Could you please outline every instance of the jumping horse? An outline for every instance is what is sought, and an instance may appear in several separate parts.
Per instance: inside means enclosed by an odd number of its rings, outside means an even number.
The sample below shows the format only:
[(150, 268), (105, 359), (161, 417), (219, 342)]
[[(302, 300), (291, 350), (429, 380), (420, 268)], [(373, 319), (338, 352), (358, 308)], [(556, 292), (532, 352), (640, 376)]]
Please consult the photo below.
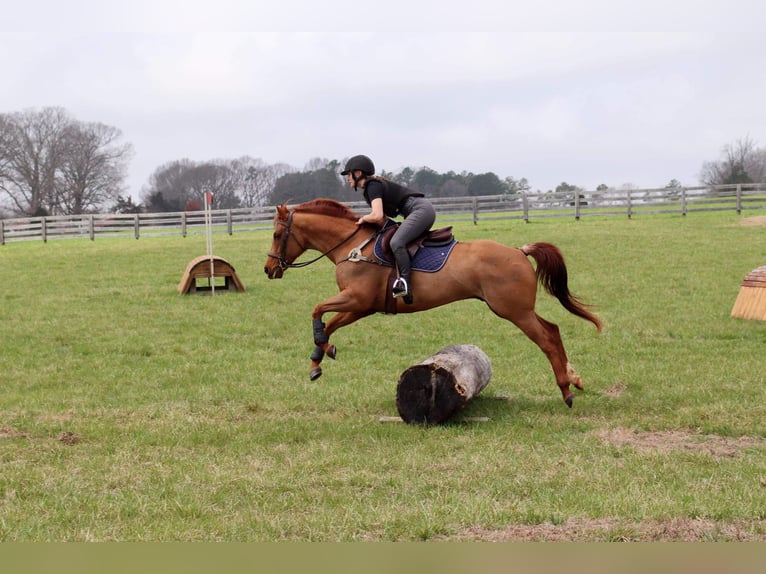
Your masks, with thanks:
[[(568, 289), (568, 274), (562, 254), (555, 245), (543, 242), (531, 243), (517, 249), (489, 240), (457, 242), (444, 266), (436, 273), (413, 272), (414, 303), (407, 305), (400, 299), (396, 300), (395, 313), (419, 312), (464, 299), (478, 299), (486, 303), (495, 314), (513, 323), (544, 352), (552, 367), (556, 382), (567, 405), (572, 408), (574, 394), (569, 385), (582, 389), (582, 380), (569, 364), (558, 326), (540, 317), (535, 311), (538, 280), (548, 293), (556, 298), (567, 311), (592, 323), (601, 332), (602, 322)], [(264, 270), (269, 279), (280, 279), (287, 269), (303, 267), (325, 257), (335, 264), (339, 293), (317, 304), (311, 313), (315, 347), (311, 357), (310, 380), (318, 379), (322, 373), (320, 364), (325, 355), (336, 358), (336, 347), (329, 342), (330, 336), (339, 329), (374, 313), (387, 311), (388, 279), (391, 269), (375, 262), (372, 245), (380, 229), (370, 224), (357, 225), (358, 215), (342, 203), (328, 199), (316, 199), (288, 208), (287, 204), (277, 205), (271, 250), (268, 254)], [(321, 255), (309, 261), (294, 263), (307, 250), (317, 250)], [(321, 319), (327, 313), (336, 313), (326, 324)], [(529, 256), (536, 261), (536, 269), (529, 260)]]

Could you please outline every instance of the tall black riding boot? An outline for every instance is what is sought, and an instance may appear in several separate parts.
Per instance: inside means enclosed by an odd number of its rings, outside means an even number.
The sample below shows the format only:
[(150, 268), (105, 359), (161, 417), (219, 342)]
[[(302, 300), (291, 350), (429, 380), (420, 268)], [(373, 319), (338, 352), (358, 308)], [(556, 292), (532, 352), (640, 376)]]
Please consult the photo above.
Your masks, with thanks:
[(394, 251), (394, 254), (399, 275), (398, 279), (394, 282), (393, 289), (393, 294), (394, 298), (404, 297), (405, 304), (412, 304), (413, 300), (411, 280), (411, 263), (409, 254), (406, 248), (400, 248)]

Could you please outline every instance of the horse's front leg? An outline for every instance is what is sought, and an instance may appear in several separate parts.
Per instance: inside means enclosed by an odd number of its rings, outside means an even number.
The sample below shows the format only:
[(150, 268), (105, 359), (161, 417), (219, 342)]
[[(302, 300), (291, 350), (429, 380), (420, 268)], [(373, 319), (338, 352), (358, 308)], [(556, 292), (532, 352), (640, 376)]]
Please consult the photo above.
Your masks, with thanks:
[[(329, 342), (330, 335), (340, 328), (373, 313), (373, 310), (357, 311), (343, 311), (335, 297), (316, 306), (312, 314), (312, 325), (315, 347), (310, 357), (311, 361), (310, 377), (312, 381), (318, 379), (322, 374), (321, 363), (325, 355), (335, 360), (337, 352), (335, 346)], [(337, 312), (326, 325), (321, 321), (325, 312)], [(347, 302), (347, 297), (342, 299)]]
[(312, 317), (312, 324), (313, 338), (315, 346), (310, 356), (311, 363), (310, 374), (310, 379), (313, 381), (319, 378), (322, 374), (322, 370), (320, 364), (326, 355), (332, 359), (336, 359), (336, 347), (329, 343), (329, 337), (331, 333), (330, 327), (332, 326), (333, 320), (330, 321), (330, 325), (326, 325), (322, 320), (322, 313), (317, 317)]
[[(322, 373), (320, 365), (326, 353), (325, 349), (329, 344), (329, 335), (327, 335), (324, 322), (320, 319), (312, 319), (312, 326), (315, 346), (310, 356), (311, 363), (310, 374), (310, 380), (314, 381), (320, 377)], [(331, 358), (335, 359), (335, 350), (333, 345)]]

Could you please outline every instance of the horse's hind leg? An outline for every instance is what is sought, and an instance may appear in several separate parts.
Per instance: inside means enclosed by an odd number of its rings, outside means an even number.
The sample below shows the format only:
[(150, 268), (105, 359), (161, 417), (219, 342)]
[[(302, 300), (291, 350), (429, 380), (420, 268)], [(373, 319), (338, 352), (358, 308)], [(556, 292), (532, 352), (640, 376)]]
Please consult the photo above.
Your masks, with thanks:
[(542, 336), (538, 335), (538, 330), (534, 329), (531, 333), (522, 328), (527, 335), (543, 350), (552, 366), (558, 387), (566, 404), (571, 408), (573, 404), (574, 394), (570, 388), (570, 384), (579, 389), (583, 389), (582, 380), (575, 372), (568, 361), (565, 349), (562, 342), (559, 329), (557, 325), (546, 320), (534, 313), (537, 324), (541, 326)]
[(571, 383), (578, 389), (583, 390), (582, 378), (575, 373), (567, 358), (566, 352), (561, 339), (559, 329), (557, 325), (548, 321), (536, 314), (537, 320), (543, 325), (550, 337), (555, 347), (555, 356), (560, 357), (560, 362), (564, 363), (564, 369), (563, 376), (560, 372), (560, 365), (554, 365), (554, 360), (548, 352), (544, 350), (554, 368), (558, 385), (561, 390), (564, 399), (568, 406), (571, 407), (574, 396), (569, 387)]
[(522, 330), (531, 340), (537, 344), (547, 357), (553, 369), (557, 384), (562, 394), (563, 400), (571, 408), (573, 404), (574, 394), (569, 385), (573, 385), (579, 389), (583, 388), (581, 377), (577, 375), (569, 363), (560, 335), (558, 326), (542, 318), (533, 311), (529, 311), (521, 316), (514, 314), (510, 316), (500, 315), (512, 322)]

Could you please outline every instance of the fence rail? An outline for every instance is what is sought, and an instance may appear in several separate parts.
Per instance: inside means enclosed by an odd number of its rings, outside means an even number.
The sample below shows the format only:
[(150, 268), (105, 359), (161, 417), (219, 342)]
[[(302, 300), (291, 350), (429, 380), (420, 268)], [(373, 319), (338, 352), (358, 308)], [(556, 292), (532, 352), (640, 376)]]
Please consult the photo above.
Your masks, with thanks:
[[(504, 195), (431, 198), (440, 221), (471, 221), (507, 219), (529, 220), (534, 218), (557, 217), (619, 216), (631, 217), (650, 214), (682, 214), (707, 211), (735, 211), (739, 214), (746, 210), (766, 209), (766, 183), (700, 187), (537, 193)], [(0, 244), (23, 241), (75, 238), (118, 237), (184, 236), (205, 233), (205, 216), (203, 211), (188, 212), (128, 214), (92, 214), (19, 218), (0, 220)], [(275, 211), (273, 205), (260, 207), (212, 211), (213, 232), (231, 234), (238, 232), (270, 230)], [(353, 209), (363, 212), (366, 207), (364, 202), (346, 203)]]

